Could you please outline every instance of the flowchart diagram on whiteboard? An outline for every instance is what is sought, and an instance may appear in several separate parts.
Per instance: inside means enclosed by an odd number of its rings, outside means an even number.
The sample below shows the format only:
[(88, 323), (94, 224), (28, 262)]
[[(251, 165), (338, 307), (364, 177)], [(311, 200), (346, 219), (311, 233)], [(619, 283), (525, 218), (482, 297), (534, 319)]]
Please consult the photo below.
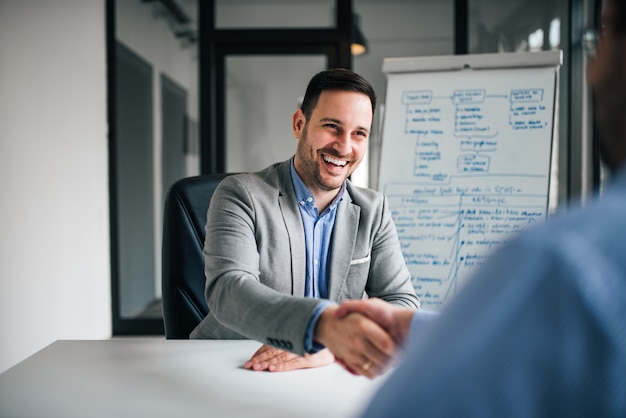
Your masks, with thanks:
[(387, 86), (378, 187), (387, 196), (416, 293), (421, 299), (423, 308), (438, 310), (451, 298), (489, 254), (517, 233), (547, 218), (551, 157), (555, 123), (555, 103), (558, 90), (558, 71), (561, 60), (560, 50), (539, 53), (505, 54), (385, 59), (383, 70), (387, 75)]

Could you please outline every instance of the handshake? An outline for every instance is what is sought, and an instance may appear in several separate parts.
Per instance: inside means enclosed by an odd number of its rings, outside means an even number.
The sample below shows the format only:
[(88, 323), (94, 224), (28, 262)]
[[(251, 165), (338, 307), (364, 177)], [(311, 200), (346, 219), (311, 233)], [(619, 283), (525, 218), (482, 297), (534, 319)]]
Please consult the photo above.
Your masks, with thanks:
[[(244, 368), (255, 371), (263, 371), (278, 372), (298, 369), (324, 366), (336, 361), (352, 374), (373, 378), (384, 373), (406, 345), (416, 310), (397, 306), (376, 298), (357, 300), (347, 300), (338, 305), (332, 305), (325, 308), (315, 325), (313, 337), (314, 341), (327, 347), (317, 353), (302, 356), (265, 344), (255, 352), (251, 358), (244, 364)], [(433, 316), (427, 311), (419, 311), (427, 316)]]
[(407, 342), (412, 320), (416, 310), (398, 307), (380, 299), (371, 298), (360, 300), (351, 300), (345, 301), (339, 305), (326, 308), (320, 317), (315, 327), (314, 336), (315, 341), (325, 346), (334, 356), (336, 361), (352, 374), (363, 375), (369, 378), (373, 378), (385, 372)]

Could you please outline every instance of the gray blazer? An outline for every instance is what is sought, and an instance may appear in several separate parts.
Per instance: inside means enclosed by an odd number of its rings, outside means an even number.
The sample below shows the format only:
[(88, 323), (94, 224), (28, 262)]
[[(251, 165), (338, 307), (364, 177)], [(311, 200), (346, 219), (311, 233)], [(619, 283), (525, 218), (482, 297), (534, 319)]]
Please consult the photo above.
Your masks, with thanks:
[[(190, 338), (221, 339), (250, 338), (300, 354), (305, 352), (304, 342), (306, 329), (320, 300), (304, 297), (305, 271), (305, 246), (303, 225), (290, 175), (290, 159), (253, 174), (230, 175), (221, 182), (212, 198), (208, 212), (204, 248), (206, 284), (205, 293), (209, 313), (191, 333)], [(336, 219), (332, 235), (329, 280), (329, 298), (333, 301), (362, 298), (364, 294), (411, 308), (419, 308), (419, 302), (411, 283), (411, 276), (406, 266), (386, 198), (378, 192), (354, 186), (348, 180), (346, 192), (337, 209)]]

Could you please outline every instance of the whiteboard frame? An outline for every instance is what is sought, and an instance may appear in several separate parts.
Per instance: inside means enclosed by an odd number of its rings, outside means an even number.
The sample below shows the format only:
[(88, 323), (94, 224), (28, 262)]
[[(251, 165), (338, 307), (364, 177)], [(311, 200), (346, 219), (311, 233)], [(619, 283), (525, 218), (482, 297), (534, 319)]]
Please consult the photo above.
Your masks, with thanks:
[(382, 69), (385, 74), (393, 74), (413, 72), (452, 71), (456, 70), (471, 69), (475, 70), (484, 69), (543, 67), (558, 67), (562, 65), (563, 59), (563, 50), (511, 53), (501, 53), (443, 56), (426, 56), (418, 57), (384, 58)]

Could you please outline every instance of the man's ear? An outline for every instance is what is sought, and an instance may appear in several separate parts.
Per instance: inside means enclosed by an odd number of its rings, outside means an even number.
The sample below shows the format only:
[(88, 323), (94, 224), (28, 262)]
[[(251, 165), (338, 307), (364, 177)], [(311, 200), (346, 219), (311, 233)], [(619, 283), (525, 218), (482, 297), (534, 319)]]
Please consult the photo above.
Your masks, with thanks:
[(302, 132), (306, 123), (306, 119), (301, 109), (299, 109), (292, 115), (292, 127), (295, 138), (299, 140), (302, 134)]

